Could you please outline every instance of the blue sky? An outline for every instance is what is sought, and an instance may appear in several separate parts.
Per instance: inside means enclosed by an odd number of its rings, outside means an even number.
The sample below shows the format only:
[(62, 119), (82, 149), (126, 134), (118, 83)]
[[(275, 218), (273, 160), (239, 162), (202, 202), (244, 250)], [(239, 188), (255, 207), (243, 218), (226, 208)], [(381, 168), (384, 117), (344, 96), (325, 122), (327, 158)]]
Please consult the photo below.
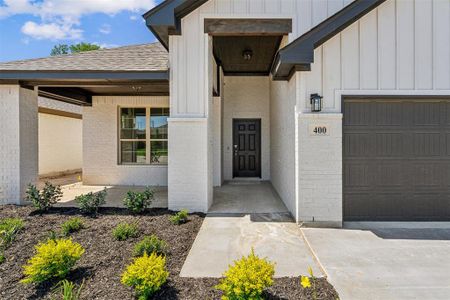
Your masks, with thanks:
[(0, 0), (0, 62), (49, 56), (48, 55), (55, 44), (72, 44), (80, 42), (91, 42), (108, 48), (117, 46), (155, 42), (155, 38), (145, 25), (141, 16), (145, 12), (163, 0)]

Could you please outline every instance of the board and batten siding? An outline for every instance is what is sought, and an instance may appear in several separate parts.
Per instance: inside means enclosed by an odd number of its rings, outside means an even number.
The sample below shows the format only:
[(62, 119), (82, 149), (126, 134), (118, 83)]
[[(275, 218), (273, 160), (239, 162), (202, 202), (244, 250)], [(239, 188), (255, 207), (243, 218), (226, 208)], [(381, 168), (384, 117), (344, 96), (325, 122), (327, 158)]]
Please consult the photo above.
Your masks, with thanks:
[(181, 20), (182, 28), (182, 36), (169, 36), (170, 79), (171, 117), (206, 117), (208, 112), (207, 104), (209, 96), (206, 86), (209, 66), (208, 57), (210, 44), (208, 37), (204, 32), (204, 18), (291, 18), (293, 23), (293, 31), (289, 36), (289, 43), (351, 2), (351, 0), (210, 0)]
[(345, 91), (368, 91), (374, 94), (407, 94), (412, 91), (416, 94), (446, 94), (450, 89), (450, 0), (388, 0), (315, 50), (314, 61), (311, 72), (300, 72), (304, 88), (299, 92), (303, 102), (301, 107), (306, 111), (310, 110), (309, 97), (310, 93), (318, 93), (324, 96), (325, 111), (332, 112), (341, 112), (341, 94), (351, 94)]

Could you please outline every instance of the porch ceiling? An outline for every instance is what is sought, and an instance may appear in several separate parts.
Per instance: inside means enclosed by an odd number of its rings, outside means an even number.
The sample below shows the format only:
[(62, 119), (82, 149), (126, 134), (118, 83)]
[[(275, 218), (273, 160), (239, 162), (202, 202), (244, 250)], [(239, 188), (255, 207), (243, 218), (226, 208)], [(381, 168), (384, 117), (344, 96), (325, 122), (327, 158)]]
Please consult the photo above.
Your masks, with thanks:
[[(225, 75), (263, 75), (265, 76), (269, 74), (273, 61), (282, 40), (282, 36), (213, 36), (213, 50), (215, 58), (221, 65), (224, 71)], [(250, 55), (250, 59), (245, 59), (243, 53), (249, 51)]]

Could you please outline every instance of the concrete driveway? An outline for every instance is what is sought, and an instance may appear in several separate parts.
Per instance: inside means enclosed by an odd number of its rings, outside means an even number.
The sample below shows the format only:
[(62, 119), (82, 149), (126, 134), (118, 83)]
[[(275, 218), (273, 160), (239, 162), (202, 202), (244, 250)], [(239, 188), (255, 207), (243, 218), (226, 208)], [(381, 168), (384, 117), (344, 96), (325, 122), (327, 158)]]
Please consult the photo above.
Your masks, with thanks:
[(328, 229), (306, 228), (302, 229), (306, 238), (331, 282), (343, 300), (352, 299), (362, 299), (366, 300), (379, 299), (387, 300), (392, 299), (450, 299), (450, 225), (446, 223), (381, 223), (377, 224), (350, 224), (343, 229)]

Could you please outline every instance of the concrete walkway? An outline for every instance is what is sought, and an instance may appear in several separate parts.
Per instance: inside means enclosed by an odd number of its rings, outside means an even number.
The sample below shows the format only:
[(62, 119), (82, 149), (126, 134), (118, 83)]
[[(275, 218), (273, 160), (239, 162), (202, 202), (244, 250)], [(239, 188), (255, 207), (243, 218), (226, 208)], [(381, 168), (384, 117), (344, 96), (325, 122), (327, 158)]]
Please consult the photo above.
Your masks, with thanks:
[(390, 224), (379, 223), (360, 229), (365, 224), (350, 224), (351, 228), (341, 229), (324, 229), (308, 228), (302, 229), (311, 246), (328, 275), (328, 279), (338, 292), (341, 300), (354, 299), (380, 300), (425, 299), (450, 299), (450, 226), (442, 223), (435, 227), (433, 223), (417, 224), (413, 223), (395, 224)]
[(293, 222), (287, 209), (269, 183), (250, 183), (248, 184), (226, 185), (215, 190), (215, 202), (205, 219), (180, 273), (181, 277), (221, 277), (224, 272), (233, 261), (249, 254), (253, 247), (256, 254), (262, 257), (266, 257), (271, 261), (276, 263), (275, 277), (307, 275), (308, 267), (312, 267), (317, 276), (323, 275), (314, 260), (308, 247), (303, 240), (301, 231), (297, 224)]

